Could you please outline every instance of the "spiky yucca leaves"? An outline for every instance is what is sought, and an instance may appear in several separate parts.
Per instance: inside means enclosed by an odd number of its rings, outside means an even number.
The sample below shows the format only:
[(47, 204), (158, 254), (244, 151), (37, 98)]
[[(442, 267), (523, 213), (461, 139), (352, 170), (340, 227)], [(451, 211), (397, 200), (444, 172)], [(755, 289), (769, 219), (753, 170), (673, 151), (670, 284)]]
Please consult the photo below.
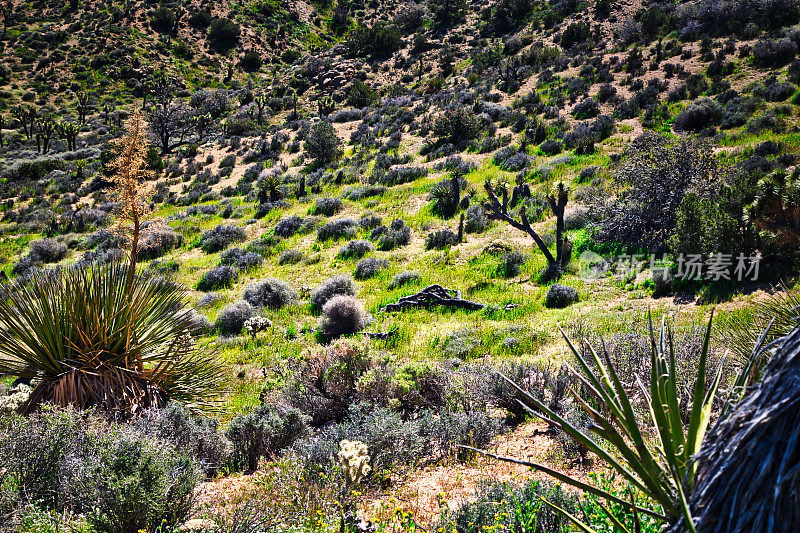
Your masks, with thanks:
[[(578, 405), (590, 416), (592, 423), (588, 431), (576, 427), (552, 409), (508, 380), (525, 398), (523, 404), (529, 412), (562, 430), (613, 468), (625, 481), (648, 497), (662, 509), (661, 513), (637, 506), (603, 490), (545, 466), (491, 454), (495, 458), (527, 465), (548, 474), (565, 483), (594, 494), (639, 513), (645, 513), (669, 523), (685, 520), (689, 529), (693, 531), (684, 491), (693, 489), (696, 467), (692, 458), (699, 451), (711, 417), (711, 409), (722, 375), (722, 362), (707, 384), (707, 363), (713, 315), (707, 327), (699, 360), (697, 375), (691, 396), (689, 424), (685, 427), (680, 416), (681, 393), (676, 374), (676, 361), (672, 331), (663, 321), (657, 335), (651, 323), (651, 373), (649, 385), (637, 379), (642, 404), (636, 404), (617, 373), (606, 350), (600, 355), (590, 346), (585, 357), (561, 330), (580, 368), (580, 373), (569, 367), (570, 371), (600, 407), (595, 407), (574, 391), (570, 391)], [(592, 531), (589, 527), (570, 516), (583, 531)], [(648, 413), (640, 423), (642, 407)], [(615, 523), (615, 527), (627, 530), (620, 524)]]
[(138, 275), (127, 293), (128, 265), (110, 265), (92, 269), (76, 267), (47, 272), (37, 272), (27, 280), (9, 284), (6, 296), (0, 302), (0, 372), (33, 380), (34, 389), (29, 399), (22, 407), (22, 412), (30, 412), (43, 403), (84, 408), (96, 406), (122, 419), (144, 408), (163, 406), (170, 398), (197, 407), (207, 406), (220, 389), (221, 367), (209, 356), (197, 351), (189, 334), (191, 323), (189, 311), (185, 306), (184, 291), (175, 283), (159, 277)]

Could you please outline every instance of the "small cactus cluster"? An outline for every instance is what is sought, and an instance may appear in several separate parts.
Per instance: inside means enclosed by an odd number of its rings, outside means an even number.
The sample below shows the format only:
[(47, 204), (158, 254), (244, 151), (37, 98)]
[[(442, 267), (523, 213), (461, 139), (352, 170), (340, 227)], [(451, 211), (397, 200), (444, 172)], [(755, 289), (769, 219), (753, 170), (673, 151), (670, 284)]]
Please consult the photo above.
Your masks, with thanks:
[(261, 316), (252, 316), (245, 321), (244, 325), (244, 329), (255, 339), (257, 333), (265, 331), (272, 326), (271, 322), (268, 318)]
[(363, 442), (357, 441), (342, 440), (340, 443), (340, 449), (338, 457), (341, 466), (345, 474), (346, 479), (349, 486), (357, 485), (362, 480), (371, 472), (370, 459), (367, 446)]

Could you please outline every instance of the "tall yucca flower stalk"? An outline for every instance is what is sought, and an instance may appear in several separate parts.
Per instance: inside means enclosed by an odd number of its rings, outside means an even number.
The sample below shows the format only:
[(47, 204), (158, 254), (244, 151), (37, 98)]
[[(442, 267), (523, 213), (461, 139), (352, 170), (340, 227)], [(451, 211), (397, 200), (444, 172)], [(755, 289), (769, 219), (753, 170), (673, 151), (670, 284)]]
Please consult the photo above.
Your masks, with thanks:
[(115, 214), (116, 218), (115, 231), (130, 239), (129, 265), (127, 283), (127, 290), (130, 291), (134, 279), (138, 256), (138, 245), (145, 232), (144, 223), (153, 215), (149, 204), (154, 189), (151, 181), (153, 174), (147, 167), (147, 155), (149, 147), (146, 122), (140, 113), (136, 112), (127, 121), (125, 134), (115, 143), (119, 153), (110, 163), (109, 167), (113, 173), (111, 178), (114, 185), (114, 197), (120, 204)]
[[(113, 197), (120, 203), (115, 213), (116, 219), (114, 231), (127, 239), (130, 244), (129, 263), (125, 293), (132, 299), (134, 281), (138, 259), (138, 245), (146, 231), (152, 230), (152, 226), (146, 229), (144, 223), (153, 215), (149, 204), (153, 189), (151, 181), (153, 174), (147, 167), (147, 155), (149, 146), (147, 138), (147, 125), (141, 114), (136, 111), (126, 123), (126, 131), (116, 144), (118, 154), (110, 163), (114, 188)], [(128, 348), (136, 346), (135, 337), (137, 332), (132, 326), (127, 328), (126, 335)], [(135, 359), (139, 373), (144, 370), (141, 354), (132, 349), (129, 355)]]

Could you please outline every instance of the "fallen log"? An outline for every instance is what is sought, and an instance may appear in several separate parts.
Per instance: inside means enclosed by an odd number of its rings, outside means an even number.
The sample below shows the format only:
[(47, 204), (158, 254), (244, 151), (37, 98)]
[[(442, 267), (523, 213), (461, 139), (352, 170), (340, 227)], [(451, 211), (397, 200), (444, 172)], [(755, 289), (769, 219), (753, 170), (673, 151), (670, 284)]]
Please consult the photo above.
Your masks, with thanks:
[(442, 306), (470, 310), (472, 311), (484, 309), (484, 304), (463, 299), (459, 290), (446, 289), (439, 285), (435, 284), (427, 287), (415, 294), (399, 298), (397, 303), (388, 304), (379, 311), (384, 312), (388, 312), (401, 311), (410, 308), (429, 308), (435, 306)]

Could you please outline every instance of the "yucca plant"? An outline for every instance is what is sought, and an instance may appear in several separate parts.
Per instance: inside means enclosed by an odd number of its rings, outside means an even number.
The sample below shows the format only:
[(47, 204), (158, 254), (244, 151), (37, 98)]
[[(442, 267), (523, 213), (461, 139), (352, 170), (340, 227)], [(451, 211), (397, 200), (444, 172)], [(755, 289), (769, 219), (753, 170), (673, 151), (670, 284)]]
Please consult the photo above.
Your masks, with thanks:
[[(485, 453), (496, 458), (526, 465), (546, 473), (561, 481), (630, 509), (636, 513), (648, 514), (670, 524), (684, 519), (689, 530), (694, 531), (685, 493), (693, 488), (695, 473), (694, 455), (699, 451), (711, 417), (711, 410), (721, 379), (724, 359), (707, 381), (707, 364), (713, 312), (703, 339), (696, 378), (691, 395), (689, 423), (685, 427), (680, 416), (681, 393), (676, 374), (676, 360), (672, 331), (663, 321), (657, 335), (650, 320), (652, 370), (649, 385), (637, 377), (637, 385), (642, 398), (642, 405), (636, 405), (616, 371), (604, 346), (600, 356), (590, 345), (584, 357), (562, 330), (563, 335), (578, 364), (580, 372), (567, 365), (570, 371), (591, 397), (591, 403), (572, 389), (571, 394), (580, 407), (591, 417), (592, 424), (585, 432), (569, 422), (550, 407), (533, 397), (506, 378), (525, 399), (522, 404), (531, 413), (563, 431), (603, 460), (627, 482), (661, 507), (660, 512), (638, 506), (608, 492), (543, 465)], [(584, 531), (592, 530), (570, 514), (571, 519)], [(627, 530), (609, 514), (609, 520), (622, 531)]]
[(141, 274), (134, 277), (134, 283), (128, 288), (128, 265), (112, 265), (94, 268), (76, 267), (36, 273), (26, 279), (10, 284), (0, 302), (0, 372), (32, 380), (33, 391), (21, 411), (27, 414), (43, 403), (80, 408), (96, 407), (108, 411), (118, 418), (125, 418), (142, 409), (163, 406), (170, 398), (194, 407), (208, 407), (220, 388), (221, 368), (211, 357), (197, 350), (191, 336), (192, 321), (180, 286), (163, 278)]

